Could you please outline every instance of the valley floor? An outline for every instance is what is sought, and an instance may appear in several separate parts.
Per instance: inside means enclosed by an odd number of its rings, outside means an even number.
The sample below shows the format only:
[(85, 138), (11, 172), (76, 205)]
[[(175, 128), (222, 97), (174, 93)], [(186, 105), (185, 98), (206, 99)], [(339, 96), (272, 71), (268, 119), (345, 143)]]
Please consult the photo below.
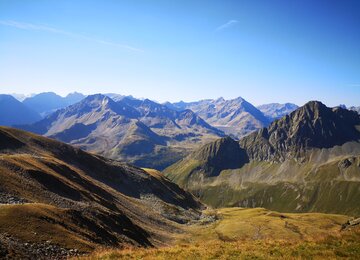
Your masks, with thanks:
[(99, 250), (85, 258), (89, 259), (304, 259), (335, 259), (339, 258), (360, 259), (360, 227), (352, 227), (342, 231), (342, 224), (348, 220), (349, 216), (314, 213), (295, 214), (291, 213), (280, 213), (260, 208), (251, 209), (237, 208), (224, 208), (216, 210), (209, 210), (203, 213), (210, 216), (205, 221), (215, 217), (216, 221), (187, 226), (184, 233), (178, 236), (173, 246), (154, 249), (139, 249), (131, 248), (123, 250)]

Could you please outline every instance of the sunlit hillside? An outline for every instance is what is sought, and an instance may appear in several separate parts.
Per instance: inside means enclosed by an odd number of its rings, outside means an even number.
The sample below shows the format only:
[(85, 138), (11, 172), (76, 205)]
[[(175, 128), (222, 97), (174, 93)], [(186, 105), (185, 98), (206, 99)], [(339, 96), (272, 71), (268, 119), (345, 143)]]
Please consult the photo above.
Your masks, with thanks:
[(101, 249), (85, 259), (216, 259), (314, 259), (321, 258), (328, 259), (345, 257), (356, 260), (360, 254), (360, 228), (358, 227), (342, 230), (342, 224), (348, 220), (348, 216), (312, 213), (296, 214), (280, 213), (259, 208), (250, 209), (238, 208), (224, 208), (217, 210), (207, 210), (207, 214), (213, 217), (213, 222), (206, 222), (189, 226), (184, 229), (185, 233), (178, 236), (173, 246), (154, 249), (147, 249), (131, 248), (123, 250), (111, 250)]

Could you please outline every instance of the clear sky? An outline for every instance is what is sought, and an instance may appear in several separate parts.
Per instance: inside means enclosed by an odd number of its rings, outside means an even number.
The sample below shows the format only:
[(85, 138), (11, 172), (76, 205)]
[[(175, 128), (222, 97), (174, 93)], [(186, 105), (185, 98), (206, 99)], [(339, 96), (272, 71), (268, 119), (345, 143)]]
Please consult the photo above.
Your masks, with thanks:
[(219, 97), (230, 98), (240, 96), (255, 104), (274, 102), (293, 102), (300, 105), (309, 100), (320, 100), (331, 106), (341, 104), (360, 105), (360, 0), (282, 0), (214, 1), (128, 0), (53, 0), (0, 0), (0, 93), (33, 93), (52, 91), (64, 95), (75, 90), (86, 94), (112, 92), (163, 101), (194, 100)]

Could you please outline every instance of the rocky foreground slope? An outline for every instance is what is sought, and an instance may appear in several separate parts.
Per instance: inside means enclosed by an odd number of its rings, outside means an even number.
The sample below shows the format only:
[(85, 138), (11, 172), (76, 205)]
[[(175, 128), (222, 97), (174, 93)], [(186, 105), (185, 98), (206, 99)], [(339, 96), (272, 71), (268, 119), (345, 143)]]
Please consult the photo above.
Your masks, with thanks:
[(0, 127), (0, 257), (27, 258), (37, 259), (41, 258), (62, 257), (86, 253), (99, 246), (116, 246), (121, 247), (126, 245), (145, 246), (156, 246), (168, 243), (174, 233), (179, 232), (179, 225), (198, 219), (202, 205), (191, 195), (169, 181), (156, 171), (145, 171), (127, 164), (97, 156), (57, 141), (12, 128)]
[(360, 116), (355, 112), (340, 108), (328, 108), (320, 102), (314, 101), (308, 103), (286, 116), (274, 122), (269, 126), (251, 134), (243, 138), (238, 142), (228, 137), (216, 141), (207, 145), (171, 166), (164, 171), (165, 175), (181, 186), (193, 192), (206, 203), (215, 206), (230, 206), (263, 207), (284, 212), (324, 212), (333, 213), (360, 214), (360, 145)]

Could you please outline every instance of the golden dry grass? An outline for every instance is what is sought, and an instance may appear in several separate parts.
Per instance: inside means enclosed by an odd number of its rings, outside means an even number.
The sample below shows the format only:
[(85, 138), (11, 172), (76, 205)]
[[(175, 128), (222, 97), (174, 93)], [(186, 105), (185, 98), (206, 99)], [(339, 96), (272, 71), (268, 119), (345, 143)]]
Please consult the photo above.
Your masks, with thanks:
[(253, 209), (231, 208), (225, 208), (214, 211), (208, 211), (207, 214), (212, 215), (217, 214), (220, 219), (214, 223), (207, 225), (198, 224), (187, 227), (185, 234), (179, 236), (173, 246), (168, 247), (148, 249), (132, 248), (121, 250), (112, 250), (100, 249), (86, 258), (91, 259), (305, 259), (334, 259), (344, 257), (357, 260), (360, 256), (360, 229), (340, 232), (341, 224), (349, 218), (341, 215), (319, 214), (315, 213), (303, 214), (283, 214), (259, 208)]
[(159, 171), (155, 169), (147, 168), (141, 168), (145, 171), (152, 176), (158, 179), (159, 179), (163, 178), (163, 174)]
[(359, 243), (348, 242), (345, 238), (339, 242), (333, 239), (323, 240), (325, 241), (311, 242), (298, 242), (276, 241), (248, 241), (226, 242), (206, 242), (202, 243), (177, 245), (173, 247), (154, 249), (129, 249), (118, 251), (114, 250), (110, 251), (99, 251), (86, 259), (145, 259), (143, 260), (158, 259), (164, 260), (171, 259), (246, 259), (336, 259), (344, 257), (348, 259), (359, 259)]
[(304, 213), (300, 214), (290, 213), (280, 213), (260, 208), (224, 208), (208, 214), (219, 214), (220, 220), (208, 226), (195, 225), (187, 228), (189, 235), (183, 237), (179, 240), (193, 242), (208, 240), (223, 240), (227, 241), (248, 240), (285, 240), (289, 241), (302, 240), (311, 240), (330, 235), (338, 235), (341, 226), (348, 218), (348, 216), (316, 213)]
[(77, 248), (81, 251), (88, 252), (94, 248), (94, 244), (81, 238), (77, 233), (82, 232), (86, 232), (86, 230), (82, 230), (74, 222), (68, 210), (59, 208), (49, 205), (37, 203), (29, 203), (31, 204), (13, 205), (0, 205), (0, 233), (6, 233), (25, 241), (36, 243), (42, 243), (46, 241), (51, 241), (52, 243), (61, 245), (67, 248)]

